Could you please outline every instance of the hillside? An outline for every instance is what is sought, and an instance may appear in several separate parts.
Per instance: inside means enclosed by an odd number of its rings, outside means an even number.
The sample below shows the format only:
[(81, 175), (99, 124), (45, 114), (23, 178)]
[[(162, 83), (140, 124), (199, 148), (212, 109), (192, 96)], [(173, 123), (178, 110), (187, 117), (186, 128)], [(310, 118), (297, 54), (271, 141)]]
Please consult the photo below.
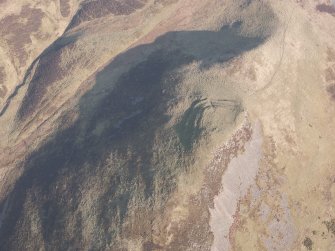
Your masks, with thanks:
[(335, 250), (335, 245), (335, 32), (335, 1), (325, 0), (91, 0), (87, 1), (71, 0), (50, 1), (0, 0), (0, 117), (0, 250), (109, 250), (113, 251), (204, 250), (218, 251), (239, 250)]

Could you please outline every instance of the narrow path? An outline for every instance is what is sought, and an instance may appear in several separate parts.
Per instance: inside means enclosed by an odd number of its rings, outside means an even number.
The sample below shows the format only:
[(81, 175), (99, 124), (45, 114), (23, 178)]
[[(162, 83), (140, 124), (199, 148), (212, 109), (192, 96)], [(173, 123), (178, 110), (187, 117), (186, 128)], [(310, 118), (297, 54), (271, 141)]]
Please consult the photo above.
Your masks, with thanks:
[(259, 89), (254, 93), (257, 93), (263, 91), (269, 88), (273, 82), (282, 65), (283, 59), (285, 54), (286, 40), (286, 36), (288, 28), (291, 22), (294, 11), (294, 8), (291, 12), (289, 19), (286, 25), (284, 30), (282, 39), (281, 44), (280, 58), (277, 64), (279, 65), (275, 68), (275, 69), (270, 79), (266, 85)]

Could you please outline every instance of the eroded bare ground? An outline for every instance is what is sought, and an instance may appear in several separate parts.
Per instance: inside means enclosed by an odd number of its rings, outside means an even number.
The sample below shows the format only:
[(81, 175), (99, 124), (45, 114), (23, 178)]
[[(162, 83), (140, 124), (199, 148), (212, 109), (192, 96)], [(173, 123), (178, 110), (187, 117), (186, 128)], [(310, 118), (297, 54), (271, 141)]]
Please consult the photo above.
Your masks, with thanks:
[(335, 60), (333, 2), (326, 0), (285, 0), (281, 1), (243, 0), (216, 1), (192, 0), (163, 0), (92, 1), (57, 0), (51, 1), (0, 1), (0, 54), (3, 59), (0, 66), (0, 250), (202, 250), (334, 250), (335, 145)]

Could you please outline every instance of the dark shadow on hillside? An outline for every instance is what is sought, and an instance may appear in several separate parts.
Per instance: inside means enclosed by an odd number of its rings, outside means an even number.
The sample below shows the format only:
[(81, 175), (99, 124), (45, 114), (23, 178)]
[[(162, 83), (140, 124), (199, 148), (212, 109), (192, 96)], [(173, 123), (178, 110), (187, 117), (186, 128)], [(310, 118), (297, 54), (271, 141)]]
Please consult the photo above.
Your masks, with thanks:
[[(0, 250), (23, 250), (28, 242), (39, 244), (30, 230), (29, 219), (26, 207), (29, 203), (35, 207), (34, 211), (39, 217), (46, 250), (59, 250), (80, 250), (83, 241), (81, 232), (83, 221), (81, 213), (77, 211), (79, 204), (85, 197), (82, 190), (89, 177), (95, 176), (99, 177), (106, 173), (108, 159), (111, 153), (116, 154), (122, 163), (115, 164), (113, 173), (108, 175), (108, 187), (103, 191), (97, 191), (96, 197), (98, 202), (93, 213), (92, 220), (96, 221), (96, 243), (91, 243), (91, 250), (103, 250), (114, 241), (116, 234), (111, 225), (121, 225), (130, 199), (136, 193), (141, 193), (137, 188), (139, 183), (145, 187), (143, 196), (148, 200), (148, 211), (152, 205), (153, 181), (157, 179), (162, 180), (160, 195), (167, 196), (175, 187), (176, 177), (183, 169), (183, 165), (169, 166), (159, 162), (154, 162), (154, 143), (156, 133), (170, 120), (166, 113), (170, 100), (176, 96), (175, 88), (180, 82), (181, 76), (176, 75), (172, 78), (176, 69), (196, 61), (201, 62), (201, 67), (206, 68), (218, 63), (222, 63), (262, 44), (265, 38), (242, 37), (239, 33), (239, 24), (224, 27), (219, 31), (184, 31), (167, 33), (151, 44), (139, 46), (121, 54), (96, 77), (97, 83), (80, 101), (80, 114), (78, 119), (70, 128), (57, 132), (52, 139), (32, 154), (26, 162), (23, 174), (16, 184), (9, 197), (10, 201), (0, 232)], [(112, 89), (107, 77), (113, 75), (114, 69), (119, 69), (129, 63), (133, 63), (118, 79)], [(70, 218), (78, 232), (72, 235), (64, 232)], [(178, 163), (182, 163), (182, 147), (176, 145), (176, 158), (181, 158)]]

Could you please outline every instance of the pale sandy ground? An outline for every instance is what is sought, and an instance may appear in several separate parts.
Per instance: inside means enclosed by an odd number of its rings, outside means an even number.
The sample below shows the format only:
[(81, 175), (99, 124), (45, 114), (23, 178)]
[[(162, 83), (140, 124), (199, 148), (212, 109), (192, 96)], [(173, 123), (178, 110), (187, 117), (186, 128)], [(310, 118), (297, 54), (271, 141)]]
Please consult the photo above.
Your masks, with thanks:
[(214, 241), (211, 248), (212, 251), (228, 250), (232, 248), (230, 245), (230, 229), (234, 222), (239, 202), (244, 197), (245, 197), (249, 189), (253, 184), (257, 175), (262, 155), (262, 138), (260, 124), (258, 123), (253, 126), (252, 138), (246, 144), (244, 153), (231, 160), (222, 178), (222, 187), (219, 194), (214, 199), (214, 209), (210, 209), (211, 216), (210, 223), (214, 237)]

